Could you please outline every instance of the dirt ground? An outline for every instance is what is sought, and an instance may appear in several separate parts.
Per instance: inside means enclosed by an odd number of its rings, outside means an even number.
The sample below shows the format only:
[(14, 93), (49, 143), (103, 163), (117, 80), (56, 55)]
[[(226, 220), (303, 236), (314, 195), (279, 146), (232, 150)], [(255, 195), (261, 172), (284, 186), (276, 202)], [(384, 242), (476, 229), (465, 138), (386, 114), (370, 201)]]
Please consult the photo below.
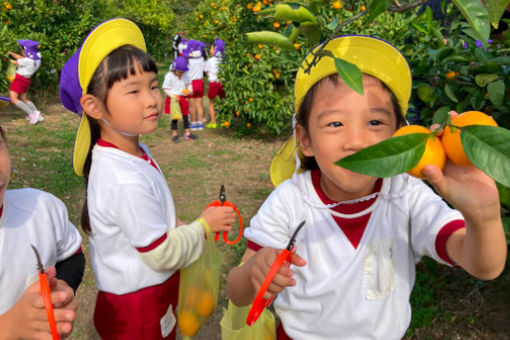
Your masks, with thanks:
[[(179, 219), (191, 221), (198, 216), (206, 205), (217, 198), (220, 185), (224, 183), (227, 193), (227, 199), (237, 205), (246, 225), (272, 189), (268, 173), (271, 159), (282, 143), (281, 139), (232, 138), (231, 131), (223, 129), (197, 131), (199, 139), (195, 141), (185, 141), (175, 144), (171, 142), (168, 117), (163, 117), (160, 128), (151, 135), (142, 137), (142, 141), (148, 145), (167, 179), (175, 201)], [(406, 339), (510, 339), (510, 271), (508, 266), (498, 279), (483, 284), (474, 280), (460, 269), (441, 267), (434, 273), (438, 289), (432, 288), (430, 293), (437, 298), (437, 311), (427, 327), (415, 329)], [(71, 340), (98, 339), (92, 321), (96, 290), (94, 277), (88, 261), (84, 279), (77, 293), (80, 307)], [(232, 248), (221, 244), (224, 262), (222, 281), (218, 308), (194, 339), (221, 340), (220, 320), (227, 301), (224, 290), (226, 274), (231, 267), (237, 264), (242, 247)], [(78, 120), (55, 101), (47, 101), (42, 104), (46, 119), (38, 128), (45, 133), (53, 131), (56, 127), (74, 130)], [(20, 138), (32, 128), (24, 118), (24, 114), (11, 106), (0, 110), (0, 122), (9, 132), (18, 134), (11, 143), (15, 143), (16, 137)], [(78, 227), (80, 209), (83, 202), (83, 188), (74, 189), (68, 196), (62, 198), (68, 206), (72, 222)], [(19, 151), (13, 157), (13, 164), (17, 165), (20, 176), (29, 171), (21, 166)], [(88, 260), (88, 243), (85, 236), (83, 248)], [(36, 184), (26, 180), (23, 185), (30, 186)], [(71, 144), (68, 149), (55, 151), (70, 153)]]

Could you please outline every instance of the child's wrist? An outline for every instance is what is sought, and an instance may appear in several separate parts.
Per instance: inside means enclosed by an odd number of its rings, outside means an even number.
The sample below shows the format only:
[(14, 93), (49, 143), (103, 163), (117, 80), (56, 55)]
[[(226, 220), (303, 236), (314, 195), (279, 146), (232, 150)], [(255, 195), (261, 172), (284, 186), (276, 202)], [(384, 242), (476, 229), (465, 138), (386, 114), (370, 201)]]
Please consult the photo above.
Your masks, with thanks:
[(206, 235), (206, 236), (211, 234), (211, 230), (209, 225), (207, 221), (204, 219), (200, 217), (197, 220), (204, 230), (204, 232)]

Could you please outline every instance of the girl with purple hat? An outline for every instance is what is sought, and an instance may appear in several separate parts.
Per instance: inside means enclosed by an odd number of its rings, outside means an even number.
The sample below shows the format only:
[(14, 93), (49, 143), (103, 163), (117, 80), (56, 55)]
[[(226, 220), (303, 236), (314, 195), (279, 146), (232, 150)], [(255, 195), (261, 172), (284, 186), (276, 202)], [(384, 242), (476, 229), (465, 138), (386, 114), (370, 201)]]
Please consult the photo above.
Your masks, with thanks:
[(41, 55), (38, 49), (39, 42), (28, 39), (23, 40), (18, 40), (19, 46), (20, 44), (21, 55), (8, 50), (8, 55), (15, 59), (10, 61), (17, 66), (17, 70), (16, 75), (9, 88), (11, 102), (19, 108), (26, 112), (28, 116), (27, 118), (31, 124), (35, 124), (40, 121), (44, 120), (42, 115), (33, 102), (28, 99), (27, 94), (31, 79), (31, 77), (39, 68), (41, 64)]
[(223, 55), (225, 47), (225, 42), (220, 39), (215, 39), (214, 45), (211, 45), (210, 51), (211, 57), (207, 61), (205, 65), (205, 71), (208, 77), (209, 85), (208, 90), (209, 106), (209, 110), (211, 122), (207, 126), (207, 128), (217, 128), (217, 125), (215, 117), (214, 102), (214, 98), (218, 96), (221, 100), (225, 97), (225, 93), (223, 84), (220, 81), (218, 77), (219, 67), (223, 60)]
[[(165, 103), (165, 114), (170, 114), (171, 100), (178, 101), (181, 111), (184, 124), (185, 133), (184, 138), (187, 140), (193, 140), (199, 137), (190, 132), (189, 109), (188, 94), (192, 92), (191, 80), (190, 80), (188, 72), (189, 71), (187, 59), (179, 55), (172, 63), (170, 67), (170, 71), (165, 75), (164, 81), (162, 87), (166, 95), (167, 95)], [(171, 123), (172, 137), (172, 141), (175, 143), (179, 142), (179, 138), (177, 128), (178, 119), (172, 119)]]
[(204, 82), (203, 77), (205, 62), (204, 56), (205, 56), (204, 50), (205, 46), (203, 42), (195, 40), (188, 40), (186, 50), (184, 50), (183, 54), (188, 60), (189, 73), (192, 84), (193, 92), (190, 96), (191, 110), (190, 109), (191, 121), (191, 130), (203, 130), (203, 111), (202, 100), (204, 93)]

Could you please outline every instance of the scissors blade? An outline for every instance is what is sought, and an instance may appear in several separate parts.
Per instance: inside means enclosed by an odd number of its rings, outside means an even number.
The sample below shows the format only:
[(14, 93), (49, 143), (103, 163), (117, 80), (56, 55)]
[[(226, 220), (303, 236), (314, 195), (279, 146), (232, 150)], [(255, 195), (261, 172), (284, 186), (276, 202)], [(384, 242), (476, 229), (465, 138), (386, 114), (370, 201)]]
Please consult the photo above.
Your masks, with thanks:
[(224, 185), (222, 184), (220, 188), (219, 199), (222, 206), (226, 200), (226, 197)]
[(286, 249), (290, 251), (292, 248), (295, 242), (295, 237), (296, 239), (297, 234), (304, 225), (305, 225), (306, 221), (307, 220), (303, 220), (296, 229), (293, 234), (286, 248)]
[(32, 248), (35, 254), (37, 261), (37, 268), (38, 270), (41, 274), (45, 272), (44, 271), (40, 256), (37, 249), (34, 245), (31, 245)]

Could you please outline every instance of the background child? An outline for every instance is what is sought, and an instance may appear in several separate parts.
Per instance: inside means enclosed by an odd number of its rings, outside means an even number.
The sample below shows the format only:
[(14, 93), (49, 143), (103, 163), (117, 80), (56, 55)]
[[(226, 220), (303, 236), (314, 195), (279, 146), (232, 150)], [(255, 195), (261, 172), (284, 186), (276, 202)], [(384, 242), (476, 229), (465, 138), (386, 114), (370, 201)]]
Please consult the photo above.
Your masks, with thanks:
[(26, 112), (29, 120), (31, 124), (35, 124), (40, 121), (44, 120), (42, 115), (33, 102), (28, 99), (27, 94), (32, 75), (38, 70), (41, 64), (41, 55), (38, 50), (39, 42), (28, 39), (23, 40), (18, 40), (21, 52), (21, 55), (8, 50), (8, 55), (16, 59), (10, 61), (18, 66), (17, 67), (16, 75), (9, 88), (10, 98), (11, 102), (19, 108)]
[(221, 64), (223, 60), (223, 55), (225, 47), (225, 42), (220, 39), (215, 39), (214, 45), (211, 45), (210, 51), (211, 57), (207, 61), (205, 67), (205, 71), (208, 77), (208, 81), (209, 83), (208, 87), (209, 109), (210, 116), (211, 122), (206, 126), (209, 128), (217, 128), (214, 106), (214, 98), (218, 96), (221, 100), (225, 97), (225, 93), (223, 85), (219, 80), (218, 76), (219, 68), (219, 64)]
[(63, 336), (68, 336), (71, 332), (78, 303), (74, 294), (82, 279), (85, 261), (81, 249), (81, 236), (74, 226), (70, 223), (65, 205), (56, 197), (48, 193), (31, 188), (7, 190), (11, 173), (11, 164), (4, 132), (0, 125), (0, 288), (2, 292), (0, 296), (0, 339), (35, 339), (50, 334), (48, 322), (38, 280), (37, 261), (31, 245), (35, 246), (41, 257), (42, 264), (46, 269), (52, 291), (51, 295), (58, 332)]
[[(162, 87), (166, 95), (165, 106), (164, 112), (169, 115), (172, 97), (176, 100), (178, 100), (181, 111), (184, 124), (185, 133), (184, 137), (187, 141), (199, 138), (190, 132), (189, 111), (189, 107), (188, 96), (192, 91), (191, 81), (188, 74), (188, 67), (186, 58), (179, 56), (171, 63), (170, 70), (165, 76)], [(171, 121), (172, 141), (176, 143), (179, 142), (177, 127), (178, 119), (172, 119)]]
[(116, 18), (100, 24), (87, 37), (80, 48), (66, 64), (62, 70), (60, 86), (61, 99), (65, 107), (77, 113), (83, 112), (75, 143), (73, 164), (76, 173), (85, 175), (87, 195), (82, 216), (82, 227), (89, 235), (91, 262), (99, 290), (94, 315), (94, 324), (102, 339), (175, 339), (176, 333), (175, 309), (178, 297), (179, 269), (195, 261), (202, 253), (210, 232), (228, 231), (236, 216), (232, 208), (222, 207), (204, 210), (201, 217), (186, 226), (177, 219), (172, 196), (164, 176), (145, 145), (139, 143), (139, 135), (153, 132), (157, 127), (163, 103), (157, 79), (157, 68), (153, 59), (145, 52), (146, 48), (142, 33), (134, 23), (126, 19)]
[(190, 101), (191, 105), (190, 110), (191, 121), (190, 130), (203, 130), (203, 108), (202, 101), (204, 94), (204, 80), (203, 80), (205, 61), (205, 54), (204, 50), (205, 46), (203, 42), (195, 40), (188, 40), (186, 49), (183, 53), (188, 60), (189, 76), (191, 80), (193, 91), (190, 97)]
[[(459, 211), (452, 209), (423, 182), (406, 174), (380, 179), (351, 172), (333, 164), (337, 160), (390, 137), (397, 128), (405, 123), (402, 115), (406, 113), (411, 90), (411, 73), (405, 59), (398, 50), (387, 42), (367, 36), (346, 36), (333, 39), (325, 47), (334, 55), (356, 65), (363, 73), (363, 95), (353, 91), (338, 75), (332, 58), (323, 57), (308, 75), (304, 70), (313, 57), (309, 55), (297, 73), (295, 86), (296, 132), (305, 172), (296, 174), (276, 187), (255, 216), (245, 234), (249, 245), (242, 259), (245, 264), (230, 271), (227, 284), (228, 295), (236, 305), (246, 305), (252, 302), (270, 267), (301, 221), (307, 221), (297, 236), (297, 252), (292, 259), (293, 268), (282, 267), (266, 293), (266, 298), (278, 295), (273, 305), (281, 321), (277, 339), (402, 339), (409, 325), (411, 314), (409, 299), (415, 280), (415, 264), (423, 256), (428, 256), (444, 264), (461, 266), (477, 278), (493, 279), (503, 271), (506, 257), (506, 242), (502, 226), (498, 193), (494, 181), (475, 167), (460, 167), (448, 162), (444, 172), (434, 166), (425, 167), (424, 173), (434, 189)], [(278, 156), (274, 160), (273, 167), (296, 165)], [(294, 149), (292, 141), (285, 145)]]

